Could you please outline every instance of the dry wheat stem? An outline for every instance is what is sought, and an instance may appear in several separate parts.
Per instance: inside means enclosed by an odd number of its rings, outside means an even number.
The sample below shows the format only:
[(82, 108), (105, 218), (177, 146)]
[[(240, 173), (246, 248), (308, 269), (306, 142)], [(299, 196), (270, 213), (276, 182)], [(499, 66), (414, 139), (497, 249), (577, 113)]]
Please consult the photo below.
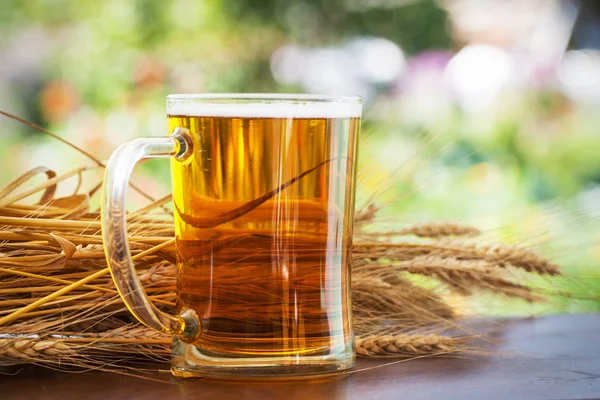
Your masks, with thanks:
[[(8, 315), (0, 318), (0, 327), (24, 314), (49, 302), (60, 296), (61, 296), (91, 281), (109, 273), (108, 268), (105, 268), (82, 279), (52, 293), (20, 309), (15, 311)], [(153, 253), (163, 248), (174, 244), (175, 239), (171, 239), (171, 240), (140, 253), (132, 257), (133, 261)]]
[(32, 195), (49, 186), (55, 185), (60, 182), (69, 179), (74, 176), (84, 171), (89, 170), (94, 168), (92, 167), (81, 167), (70, 171), (64, 174), (50, 179), (46, 181), (42, 184), (35, 187), (29, 189), (12, 197), (0, 200), (0, 207), (5, 207), (8, 205), (15, 203)]
[[(431, 291), (415, 285), (408, 280), (399, 278), (390, 283), (374, 277), (362, 277), (355, 274), (352, 285), (352, 295), (355, 320), (355, 328), (361, 328), (365, 326), (372, 328), (377, 325), (385, 324), (390, 321), (401, 321), (405, 324), (412, 322), (418, 324), (429, 323), (433, 324), (442, 320), (451, 319), (454, 315), (453, 309), (448, 305), (437, 295)], [(362, 333), (363, 329), (357, 329)]]
[[(38, 125), (19, 117), (1, 110), (0, 109), (0, 114), (19, 122), (47, 135), (63, 143), (72, 148), (89, 159), (93, 161), (100, 167), (105, 167), (104, 163), (94, 156), (88, 152), (71, 142), (57, 135)], [(156, 201), (153, 197), (149, 195), (131, 182), (129, 182), (129, 186), (147, 199), (151, 201)]]
[[(65, 279), (62, 279), (50, 276), (39, 275), (13, 269), (0, 268), (0, 273), (19, 275), (32, 278), (41, 280), (45, 280), (57, 283), (68, 284), (66, 285), (73, 283)], [(81, 288), (89, 290), (93, 290), (110, 293), (115, 293), (115, 291), (108, 288), (95, 285), (82, 285)]]

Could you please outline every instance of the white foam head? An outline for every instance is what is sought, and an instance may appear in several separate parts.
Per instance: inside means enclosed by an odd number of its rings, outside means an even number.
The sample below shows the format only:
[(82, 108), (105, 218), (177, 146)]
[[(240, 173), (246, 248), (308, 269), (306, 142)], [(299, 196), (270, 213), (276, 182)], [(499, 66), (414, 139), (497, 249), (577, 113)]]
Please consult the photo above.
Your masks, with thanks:
[(174, 115), (201, 117), (279, 118), (346, 118), (361, 117), (362, 103), (360, 97), (343, 97), (296, 95), (244, 95), (170, 95), (167, 99), (167, 114)]

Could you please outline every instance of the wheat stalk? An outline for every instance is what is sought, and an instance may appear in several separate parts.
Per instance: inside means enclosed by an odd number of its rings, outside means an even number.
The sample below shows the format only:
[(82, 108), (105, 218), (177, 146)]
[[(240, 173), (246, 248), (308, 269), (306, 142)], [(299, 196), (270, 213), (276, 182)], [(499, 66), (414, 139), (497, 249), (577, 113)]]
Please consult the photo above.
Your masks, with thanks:
[[(467, 225), (460, 224), (450, 221), (434, 221), (426, 223), (419, 223), (397, 231), (371, 232), (359, 232), (357, 236), (388, 237), (395, 237), (408, 235), (412, 235), (420, 237), (433, 238), (437, 238), (453, 236), (465, 236), (469, 237), (478, 235), (482, 233), (477, 228)], [(369, 214), (358, 215), (362, 221), (367, 222), (374, 217)]]
[(18, 338), (14, 339), (0, 339), (0, 360), (8, 362), (22, 362), (28, 360), (33, 360), (37, 362), (47, 359), (59, 359), (63, 357), (72, 357), (78, 353), (78, 349), (70, 346), (62, 340), (52, 339), (26, 338)]
[(417, 286), (408, 280), (399, 278), (386, 281), (379, 278), (365, 277), (355, 274), (352, 285), (352, 298), (354, 322), (354, 327), (357, 334), (363, 335), (392, 323), (404, 326), (421, 326), (431, 324), (438, 324), (442, 321), (451, 320), (454, 316), (454, 310), (437, 295), (433, 291)]
[(529, 301), (537, 301), (543, 299), (538, 295), (534, 294), (531, 288), (512, 282), (500, 276), (494, 270), (495, 264), (491, 264), (484, 260), (459, 260), (455, 258), (444, 258), (432, 256), (421, 256), (393, 267), (396, 271), (429, 276), (436, 278), (461, 295), (471, 295), (477, 290), (485, 290), (506, 295), (512, 297), (517, 297)]
[[(458, 242), (454, 240), (445, 240), (440, 243), (447, 251), (458, 253), (461, 257), (466, 258), (481, 259), (502, 267), (511, 266), (522, 269), (528, 272), (544, 275), (555, 275), (559, 274), (559, 267), (555, 264), (539, 256), (529, 249), (498, 243), (489, 244), (485, 243), (469, 242)], [(444, 249), (439, 252), (444, 254)]]
[(377, 358), (406, 358), (424, 355), (433, 355), (448, 354), (454, 352), (465, 351), (467, 348), (465, 344), (468, 339), (464, 337), (452, 337), (435, 334), (399, 334), (395, 335), (371, 336), (356, 339), (356, 351), (358, 355), (366, 357)]

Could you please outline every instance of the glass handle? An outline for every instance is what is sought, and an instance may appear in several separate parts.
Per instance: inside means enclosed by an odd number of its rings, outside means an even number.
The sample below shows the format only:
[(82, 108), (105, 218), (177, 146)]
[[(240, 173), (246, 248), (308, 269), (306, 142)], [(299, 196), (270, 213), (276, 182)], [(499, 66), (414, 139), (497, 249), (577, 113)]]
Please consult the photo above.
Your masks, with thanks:
[(147, 326), (163, 333), (179, 336), (184, 342), (194, 342), (200, 333), (200, 323), (195, 311), (188, 309), (177, 315), (170, 315), (156, 308), (147, 296), (137, 275), (131, 256), (127, 238), (126, 215), (126, 196), (130, 176), (135, 165), (141, 160), (151, 158), (165, 158), (173, 156), (183, 160), (191, 149), (188, 130), (184, 128), (177, 128), (170, 137), (156, 138), (141, 138), (132, 140), (121, 145), (111, 156), (106, 168), (103, 189), (101, 215), (103, 240), (108, 267), (119, 293), (130, 312), (141, 322)]

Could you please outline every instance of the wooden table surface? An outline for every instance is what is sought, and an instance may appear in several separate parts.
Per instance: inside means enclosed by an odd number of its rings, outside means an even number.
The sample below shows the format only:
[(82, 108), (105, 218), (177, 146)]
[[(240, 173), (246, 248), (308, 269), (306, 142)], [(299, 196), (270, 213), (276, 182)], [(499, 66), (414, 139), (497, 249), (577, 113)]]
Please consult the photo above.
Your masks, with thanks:
[[(184, 380), (172, 378), (166, 373), (159, 377), (168, 381), (163, 383), (109, 373), (94, 372), (67, 374), (34, 367), (25, 367), (15, 375), (0, 375), (0, 399), (61, 399), (111, 400), (130, 399), (262, 399), (315, 399), (337, 400), (342, 399), (589, 399), (600, 398), (600, 315), (561, 315), (513, 322), (499, 333), (500, 342), (487, 349), (498, 355), (413, 360), (354, 373), (344, 377), (322, 381), (299, 381), (287, 383), (259, 382), (236, 383), (201, 379)], [(382, 365), (385, 361), (359, 360), (358, 369)]]

